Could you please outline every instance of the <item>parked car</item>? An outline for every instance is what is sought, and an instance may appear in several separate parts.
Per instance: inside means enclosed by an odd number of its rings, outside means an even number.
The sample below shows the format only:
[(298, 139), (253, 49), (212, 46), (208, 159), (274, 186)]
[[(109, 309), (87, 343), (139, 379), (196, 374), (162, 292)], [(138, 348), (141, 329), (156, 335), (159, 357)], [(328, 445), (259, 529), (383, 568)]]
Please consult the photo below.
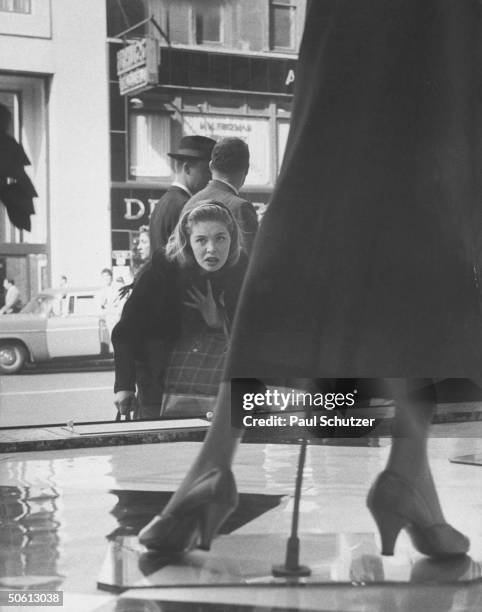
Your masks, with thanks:
[(63, 357), (98, 356), (108, 354), (110, 341), (106, 324), (99, 312), (98, 288), (61, 288), (45, 290), (32, 299), (19, 313), (0, 316), (0, 374), (13, 374), (19, 372), (27, 362), (43, 362)]

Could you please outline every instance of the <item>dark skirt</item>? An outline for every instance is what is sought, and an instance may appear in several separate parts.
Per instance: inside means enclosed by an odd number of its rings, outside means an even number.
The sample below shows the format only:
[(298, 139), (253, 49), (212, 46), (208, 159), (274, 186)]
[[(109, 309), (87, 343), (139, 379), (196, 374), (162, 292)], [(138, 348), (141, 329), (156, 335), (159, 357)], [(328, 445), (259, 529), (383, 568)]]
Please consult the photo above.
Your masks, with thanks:
[(404, 0), (336, 1), (319, 0), (310, 3), (298, 67), (291, 127), (281, 175), (259, 231), (235, 321), (225, 377), (417, 378), (478, 377), (482, 371), (482, 331), (477, 283), (477, 242), (482, 202), (481, 107), (481, 7), (476, 0)]

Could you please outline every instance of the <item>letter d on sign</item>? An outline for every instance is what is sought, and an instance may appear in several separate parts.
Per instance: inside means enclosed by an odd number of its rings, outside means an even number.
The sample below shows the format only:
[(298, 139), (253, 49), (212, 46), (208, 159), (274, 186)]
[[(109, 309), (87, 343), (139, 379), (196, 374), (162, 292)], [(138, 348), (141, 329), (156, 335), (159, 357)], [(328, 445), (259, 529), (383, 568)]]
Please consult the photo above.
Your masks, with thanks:
[[(144, 216), (145, 212), (145, 206), (141, 200), (133, 198), (124, 198), (125, 205), (126, 211), (124, 215), (124, 219), (129, 220), (136, 220), (140, 219)], [(137, 207), (137, 212), (134, 212), (134, 206)]]

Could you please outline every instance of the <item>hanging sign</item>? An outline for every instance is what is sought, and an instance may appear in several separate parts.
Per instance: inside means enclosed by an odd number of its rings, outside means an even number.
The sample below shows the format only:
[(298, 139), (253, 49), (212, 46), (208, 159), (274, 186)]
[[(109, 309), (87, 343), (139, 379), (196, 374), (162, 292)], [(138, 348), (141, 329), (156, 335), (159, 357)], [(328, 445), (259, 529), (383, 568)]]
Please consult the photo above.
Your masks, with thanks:
[(124, 95), (138, 93), (148, 88), (159, 84), (159, 44), (157, 40), (152, 38), (145, 38), (132, 43), (117, 52), (117, 74), (119, 81), (120, 94)]

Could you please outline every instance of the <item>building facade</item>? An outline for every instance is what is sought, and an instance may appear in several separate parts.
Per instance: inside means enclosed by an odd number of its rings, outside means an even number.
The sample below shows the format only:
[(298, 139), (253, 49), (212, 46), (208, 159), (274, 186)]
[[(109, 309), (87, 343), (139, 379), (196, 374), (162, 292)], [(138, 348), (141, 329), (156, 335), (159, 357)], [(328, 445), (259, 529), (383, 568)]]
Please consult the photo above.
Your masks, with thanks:
[[(111, 170), (112, 264), (125, 273), (135, 264), (137, 230), (148, 223), (151, 209), (173, 180), (173, 171), (168, 154), (183, 135), (198, 134), (217, 138), (234, 135), (245, 139), (250, 148), (251, 166), (243, 191), (261, 213), (268, 202), (280, 167), (288, 133), (296, 60), (305, 17), (305, 0), (107, 0), (107, 11), (109, 43)], [(150, 66), (141, 76), (138, 62), (141, 54)]]
[(66, 275), (70, 285), (94, 284), (98, 281), (100, 270), (110, 262), (109, 167), (107, 61), (105, 44), (106, 30), (106, 6), (97, 0), (0, 0), (0, 102), (9, 108), (13, 116), (12, 135), (22, 144), (32, 164), (27, 169), (38, 193), (36, 200), (31, 232), (18, 232), (8, 221), (3, 206), (0, 206), (0, 281), (6, 276), (14, 279), (25, 300), (46, 286), (56, 286), (61, 275)]

